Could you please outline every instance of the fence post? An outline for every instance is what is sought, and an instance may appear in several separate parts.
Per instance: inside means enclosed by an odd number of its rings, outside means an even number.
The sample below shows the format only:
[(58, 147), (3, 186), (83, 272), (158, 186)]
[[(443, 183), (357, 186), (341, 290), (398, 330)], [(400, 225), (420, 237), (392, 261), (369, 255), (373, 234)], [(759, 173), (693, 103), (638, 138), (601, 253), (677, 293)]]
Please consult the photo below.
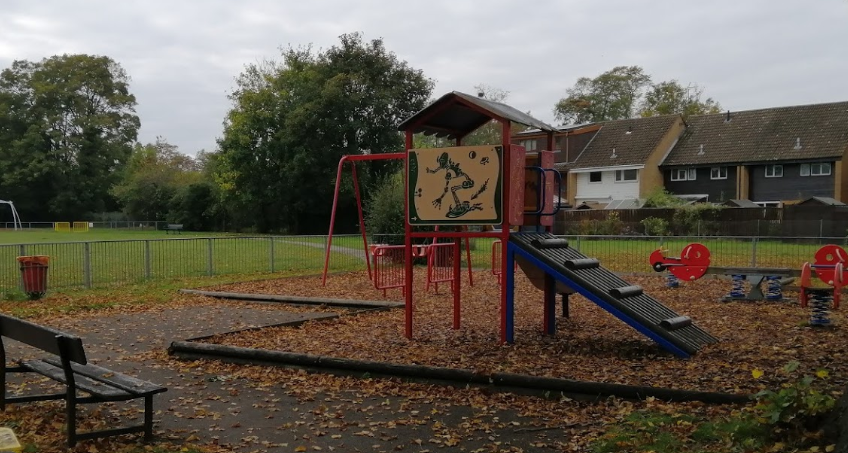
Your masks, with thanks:
[(214, 271), (213, 266), (213, 238), (209, 238), (207, 241), (208, 248), (207, 263), (207, 275), (212, 277)]
[(272, 236), (268, 238), (270, 242), (269, 247), (269, 255), (270, 271), (271, 273), (275, 272), (275, 244), (274, 237)]
[(580, 251), (581, 237), (579, 234), (576, 238), (576, 250), (579, 251)]
[(152, 260), (150, 242), (149, 240), (145, 240), (145, 246), (144, 257), (145, 261), (144, 268), (144, 275), (145, 279), (150, 279), (152, 276)]
[(751, 263), (751, 267), (756, 267), (757, 263), (757, 248), (758, 238), (753, 236), (752, 241), (752, 252)]
[[(24, 244), (20, 244), (22, 245), (19, 245), (19, 256), (26, 256), (26, 247)], [(19, 280), (19, 290), (23, 292), (25, 288), (24, 287), (23, 277), (21, 273), (20, 275)]]
[(83, 280), (85, 288), (90, 289), (92, 286), (92, 274), (91, 263), (90, 242), (85, 242), (83, 245)]

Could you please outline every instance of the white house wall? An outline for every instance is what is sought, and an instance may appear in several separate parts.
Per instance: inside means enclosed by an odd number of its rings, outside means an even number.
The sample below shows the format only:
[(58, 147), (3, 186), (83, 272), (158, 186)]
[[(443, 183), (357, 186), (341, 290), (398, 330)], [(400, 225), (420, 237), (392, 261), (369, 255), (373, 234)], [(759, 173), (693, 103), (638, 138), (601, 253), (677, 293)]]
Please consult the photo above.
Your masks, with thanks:
[[(575, 199), (579, 201), (608, 201), (614, 199), (639, 198), (639, 186), (638, 175), (636, 181), (615, 182), (615, 171), (602, 171), (602, 180), (598, 183), (589, 183), (589, 173), (576, 173), (576, 192)], [(642, 170), (637, 170), (640, 174)]]

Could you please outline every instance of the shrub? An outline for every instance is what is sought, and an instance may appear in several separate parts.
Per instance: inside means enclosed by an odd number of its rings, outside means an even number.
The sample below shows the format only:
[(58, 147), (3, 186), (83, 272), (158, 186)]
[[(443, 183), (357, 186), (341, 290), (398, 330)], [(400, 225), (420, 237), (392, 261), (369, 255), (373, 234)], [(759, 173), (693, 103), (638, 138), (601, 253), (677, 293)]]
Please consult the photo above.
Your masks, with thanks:
[(723, 206), (707, 204), (695, 204), (680, 207), (675, 209), (672, 218), (672, 223), (674, 227), (674, 233), (678, 235), (693, 235), (697, 234), (704, 235), (717, 234), (719, 226), (718, 219)]
[(619, 213), (613, 211), (608, 214), (606, 219), (600, 222), (598, 226), (598, 230), (597, 234), (604, 235), (618, 235), (622, 234), (624, 227), (624, 223), (620, 219)]
[(399, 172), (389, 176), (376, 186), (371, 197), (366, 203), (367, 214), (366, 219), (368, 230), (373, 236), (373, 242), (379, 243), (399, 245), (404, 243), (404, 184), (403, 173)]
[(643, 208), (671, 208), (678, 207), (684, 204), (685, 201), (675, 196), (662, 187), (661, 186), (648, 194), (643, 205)]
[(669, 224), (667, 220), (661, 218), (653, 217), (649, 217), (640, 221), (640, 224), (644, 227), (644, 231), (646, 235), (653, 236), (664, 236), (668, 234), (669, 228)]
[[(764, 390), (753, 396), (757, 402), (754, 411), (758, 421), (763, 424), (786, 430), (789, 436), (800, 436), (809, 428), (817, 428), (823, 415), (833, 409), (836, 403), (835, 398), (812, 387), (813, 382), (817, 379), (826, 379), (827, 371), (821, 370), (814, 376), (804, 376), (791, 383), (784, 383), (779, 391)], [(796, 360), (785, 365), (782, 372), (789, 375), (793, 374), (798, 370), (799, 364)], [(762, 373), (755, 369), (753, 373)]]

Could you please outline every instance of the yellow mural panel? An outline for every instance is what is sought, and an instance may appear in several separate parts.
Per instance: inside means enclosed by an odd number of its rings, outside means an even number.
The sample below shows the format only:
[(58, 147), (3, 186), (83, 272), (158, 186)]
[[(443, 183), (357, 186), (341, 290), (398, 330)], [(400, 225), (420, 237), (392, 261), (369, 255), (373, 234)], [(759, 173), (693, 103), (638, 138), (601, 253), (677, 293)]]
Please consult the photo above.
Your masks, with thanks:
[(502, 199), (501, 180), (503, 163), (501, 146), (486, 145), (428, 149), (409, 149), (409, 164), (408, 171), (410, 223), (414, 225), (483, 224), (498, 224), (502, 222)]

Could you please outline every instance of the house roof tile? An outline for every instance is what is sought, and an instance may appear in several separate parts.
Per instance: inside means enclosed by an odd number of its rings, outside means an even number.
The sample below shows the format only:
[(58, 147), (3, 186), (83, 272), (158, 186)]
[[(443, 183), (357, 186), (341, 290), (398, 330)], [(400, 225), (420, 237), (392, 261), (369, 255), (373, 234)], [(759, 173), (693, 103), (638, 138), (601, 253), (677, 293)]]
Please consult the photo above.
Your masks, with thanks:
[(841, 158), (848, 145), (848, 102), (831, 103), (731, 112), (727, 122), (727, 113), (691, 116), (686, 119), (688, 127), (676, 145), (663, 162), (663, 166), (696, 165), (767, 162), (789, 160), (808, 160), (828, 158)]
[(652, 117), (609, 121), (600, 123), (601, 127), (593, 138), (586, 146), (570, 168), (574, 169), (589, 168), (597, 168), (630, 165), (643, 165), (675, 122), (682, 118), (678, 115), (663, 115)]

